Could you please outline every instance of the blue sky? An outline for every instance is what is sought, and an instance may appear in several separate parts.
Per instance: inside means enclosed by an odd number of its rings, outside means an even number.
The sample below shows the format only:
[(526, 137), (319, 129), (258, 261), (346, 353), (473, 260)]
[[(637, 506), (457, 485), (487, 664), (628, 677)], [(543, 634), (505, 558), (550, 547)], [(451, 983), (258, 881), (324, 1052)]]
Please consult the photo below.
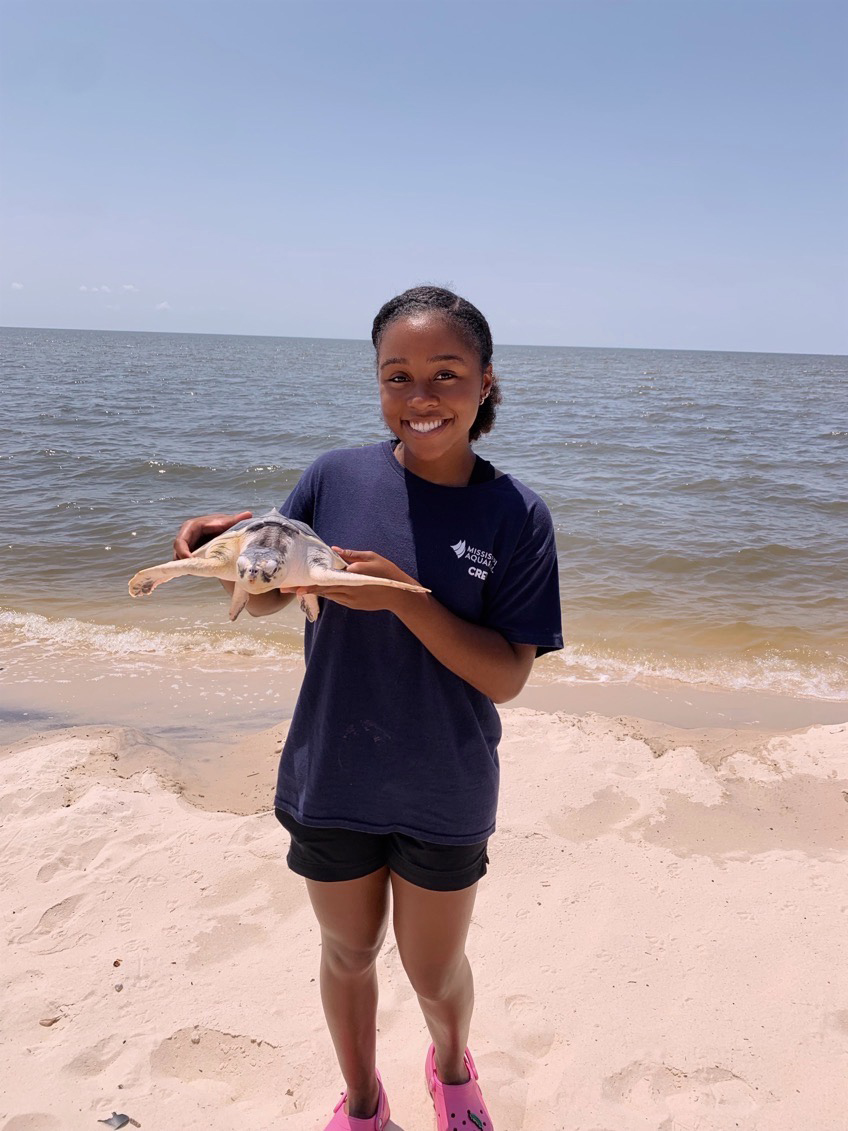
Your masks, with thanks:
[(311, 0), (231, 0), (0, 1), (3, 196), (0, 322), (9, 325), (321, 336), (366, 338), (375, 310), (391, 294), (422, 281), (449, 283), (483, 309), (500, 343), (848, 353), (848, 149), (846, 142), (848, 5), (822, 0), (599, 0), (502, 3), (492, 0)]

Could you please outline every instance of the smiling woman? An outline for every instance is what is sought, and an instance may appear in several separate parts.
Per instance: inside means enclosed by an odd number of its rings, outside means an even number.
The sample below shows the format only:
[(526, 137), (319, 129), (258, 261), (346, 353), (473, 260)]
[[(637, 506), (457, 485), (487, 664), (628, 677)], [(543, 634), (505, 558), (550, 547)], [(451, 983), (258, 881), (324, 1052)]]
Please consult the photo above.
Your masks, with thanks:
[[(425, 1069), (440, 1131), (452, 1131), (456, 1111), (465, 1121), (494, 1130), (467, 1046), (473, 1006), (473, 983), (464, 949), (478, 882), (487, 871), (487, 838), (494, 832), (499, 779), (498, 753), (501, 725), (495, 705), (518, 695), (538, 654), (562, 648), (555, 540), (550, 512), (535, 492), (475, 456), (471, 441), (491, 428), (499, 395), (491, 364), (492, 340), (486, 320), (471, 304), (448, 291), (422, 286), (390, 300), (376, 316), (373, 331), (382, 414), (396, 441), (329, 453), (312, 463), (280, 509), (288, 519), (307, 523), (347, 565), (334, 582), (309, 588), (323, 600), (321, 614), (305, 631), (306, 672), (280, 762), (274, 808), (290, 836), (289, 867), (304, 878), (321, 930), (321, 987), (325, 1013), (348, 1090), (324, 1131), (384, 1131), (390, 1110), (376, 1067), (376, 959), (385, 935), (390, 902), (398, 948), (433, 1039)], [(208, 518), (185, 524), (177, 551), (187, 553), (210, 530)], [(262, 616), (280, 606), (270, 593), (247, 601), (248, 612)], [(394, 580), (396, 586), (361, 584), (365, 576)]]

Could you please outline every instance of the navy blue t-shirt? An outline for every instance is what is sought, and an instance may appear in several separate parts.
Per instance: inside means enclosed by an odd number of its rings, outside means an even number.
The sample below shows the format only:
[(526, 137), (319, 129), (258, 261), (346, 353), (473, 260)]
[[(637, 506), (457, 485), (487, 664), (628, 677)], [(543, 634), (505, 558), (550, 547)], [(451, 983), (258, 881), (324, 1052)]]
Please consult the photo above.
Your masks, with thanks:
[[(306, 671), (281, 758), (275, 804), (303, 824), (379, 833), (398, 832), (436, 843), (467, 844), (483, 841), (494, 831), (499, 771), (497, 748), (502, 729), (493, 701), (443, 666), (392, 613), (355, 611), (322, 599), (320, 616), (305, 628)], [(460, 618), (495, 629), (511, 642), (536, 645), (539, 654), (563, 647), (554, 531), (548, 508), (536, 494), (508, 474), (463, 488), (435, 485), (405, 470), (396, 460), (390, 441), (370, 447), (329, 452), (310, 466), (280, 510), (284, 515), (308, 523), (326, 543), (383, 555), (432, 591), (436, 599)]]

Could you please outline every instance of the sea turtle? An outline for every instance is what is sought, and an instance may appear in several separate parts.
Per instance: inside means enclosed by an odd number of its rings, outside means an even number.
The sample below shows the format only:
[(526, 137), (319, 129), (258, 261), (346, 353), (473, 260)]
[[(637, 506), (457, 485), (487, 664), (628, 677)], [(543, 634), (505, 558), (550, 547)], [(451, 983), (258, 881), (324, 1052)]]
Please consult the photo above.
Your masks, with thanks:
[(421, 586), (348, 571), (347, 563), (336, 553), (305, 523), (284, 517), (275, 509), (264, 515), (240, 522), (199, 548), (187, 559), (172, 561), (140, 571), (129, 581), (129, 592), (132, 597), (148, 596), (159, 584), (187, 574), (236, 582), (228, 615), (234, 621), (247, 603), (249, 596), (275, 589), (296, 589), (301, 607), (309, 620), (314, 622), (319, 610), (317, 596), (300, 591), (307, 586), (336, 584), (353, 585), (377, 584), (417, 592), (429, 592)]

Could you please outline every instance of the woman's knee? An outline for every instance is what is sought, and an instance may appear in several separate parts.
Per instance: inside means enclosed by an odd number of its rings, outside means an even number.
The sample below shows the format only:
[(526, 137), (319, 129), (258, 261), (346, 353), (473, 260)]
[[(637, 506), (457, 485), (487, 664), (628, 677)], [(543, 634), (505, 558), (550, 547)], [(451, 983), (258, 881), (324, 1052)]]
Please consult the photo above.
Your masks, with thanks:
[(322, 933), (322, 960), (336, 976), (347, 977), (357, 977), (370, 972), (374, 967), (382, 945), (384, 933), (371, 940), (352, 940)]
[(424, 960), (405, 961), (404, 966), (411, 985), (418, 996), (430, 1001), (444, 1001), (454, 996), (464, 985), (466, 979), (470, 979), (470, 968), (464, 953), (459, 959), (448, 963), (436, 963)]
[(389, 899), (388, 869), (384, 868), (363, 878), (351, 881), (319, 883), (307, 880), (307, 888), (321, 932), (323, 965), (339, 976), (357, 976), (373, 968), (387, 931)]

